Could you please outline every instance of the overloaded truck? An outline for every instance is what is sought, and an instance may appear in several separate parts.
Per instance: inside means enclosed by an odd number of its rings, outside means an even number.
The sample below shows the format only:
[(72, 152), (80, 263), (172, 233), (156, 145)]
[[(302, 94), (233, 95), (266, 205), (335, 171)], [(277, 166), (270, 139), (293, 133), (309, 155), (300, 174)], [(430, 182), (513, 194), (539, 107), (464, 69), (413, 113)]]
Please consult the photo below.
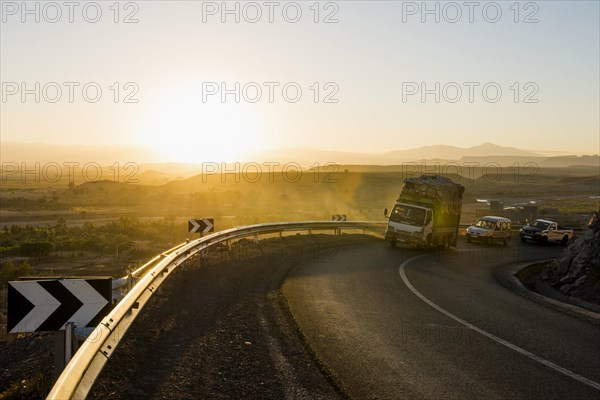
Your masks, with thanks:
[(449, 178), (436, 175), (424, 175), (405, 179), (398, 198), (390, 213), (385, 208), (385, 215), (388, 219), (385, 240), (390, 242), (391, 246), (396, 246), (397, 243), (418, 247), (436, 247), (444, 249), (451, 245), (456, 246), (459, 225), (462, 209), (463, 186), (454, 182)]

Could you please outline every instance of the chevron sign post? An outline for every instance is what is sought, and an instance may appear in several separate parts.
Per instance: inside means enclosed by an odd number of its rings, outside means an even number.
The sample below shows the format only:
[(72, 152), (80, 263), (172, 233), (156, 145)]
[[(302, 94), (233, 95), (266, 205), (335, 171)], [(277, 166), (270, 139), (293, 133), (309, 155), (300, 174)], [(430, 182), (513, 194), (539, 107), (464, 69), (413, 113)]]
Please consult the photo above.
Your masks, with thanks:
[(332, 215), (332, 221), (346, 221), (346, 215), (334, 214), (336, 215)]
[(7, 329), (8, 333), (51, 331), (65, 330), (65, 323), (72, 322), (77, 327), (95, 327), (106, 316), (112, 307), (112, 278), (64, 279), (56, 279), (28, 280), (8, 282), (8, 313)]
[(205, 233), (214, 232), (214, 219), (210, 218), (211, 219), (190, 219), (188, 222), (188, 231), (191, 233)]

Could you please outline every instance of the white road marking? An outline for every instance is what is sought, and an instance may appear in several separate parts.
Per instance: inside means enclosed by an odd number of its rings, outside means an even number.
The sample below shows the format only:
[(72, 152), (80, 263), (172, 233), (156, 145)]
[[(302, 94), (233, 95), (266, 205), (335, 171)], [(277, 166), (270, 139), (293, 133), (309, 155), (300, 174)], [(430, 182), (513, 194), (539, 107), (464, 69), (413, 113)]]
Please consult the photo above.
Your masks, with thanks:
[(600, 390), (600, 383), (591, 380), (575, 373), (549, 361), (494, 335), (460, 318), (439, 306), (420, 293), (410, 282), (407, 277), (405, 271), (405, 267), (408, 263), (427, 255), (420, 255), (411, 258), (403, 262), (399, 268), (399, 273), (406, 286), (418, 297), (427, 304), (443, 314), (488, 338), (513, 350), (558, 372), (578, 381), (595, 389)]

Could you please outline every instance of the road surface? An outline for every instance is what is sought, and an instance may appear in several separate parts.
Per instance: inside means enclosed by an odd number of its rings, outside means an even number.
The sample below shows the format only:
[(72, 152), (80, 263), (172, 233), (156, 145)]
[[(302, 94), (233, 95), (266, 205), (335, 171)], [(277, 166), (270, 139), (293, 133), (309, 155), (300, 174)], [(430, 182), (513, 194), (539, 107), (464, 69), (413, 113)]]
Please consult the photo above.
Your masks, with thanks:
[(282, 287), (290, 309), (309, 346), (345, 393), (354, 399), (585, 399), (600, 398), (600, 330), (598, 326), (531, 301), (500, 285), (493, 274), (500, 266), (556, 257), (562, 253), (563, 247), (523, 244), (514, 240), (509, 247), (459, 243), (460, 250), (450, 250), (443, 253), (392, 248), (373, 238), (337, 253), (328, 259), (301, 265), (291, 270)]
[(281, 239), (261, 240), (258, 245), (246, 240), (232, 252), (213, 254), (208, 265), (192, 261), (174, 272), (135, 321), (107, 365), (89, 397), (94, 399), (165, 398), (196, 399), (241, 398), (337, 399), (345, 395), (358, 399), (600, 399), (600, 327), (531, 301), (502, 286), (493, 274), (499, 266), (557, 257), (564, 248), (514, 242), (508, 247), (459, 243), (459, 249), (441, 253), (392, 248), (381, 239), (359, 235), (296, 235)]

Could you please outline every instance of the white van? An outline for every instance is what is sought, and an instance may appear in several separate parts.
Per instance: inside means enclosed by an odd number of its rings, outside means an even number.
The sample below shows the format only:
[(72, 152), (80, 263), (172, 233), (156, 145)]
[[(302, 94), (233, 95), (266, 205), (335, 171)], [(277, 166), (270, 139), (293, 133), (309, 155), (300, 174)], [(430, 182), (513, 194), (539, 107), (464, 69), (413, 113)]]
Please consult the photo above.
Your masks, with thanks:
[(467, 242), (476, 241), (482, 241), (488, 244), (491, 244), (495, 242), (501, 242), (507, 246), (511, 239), (511, 220), (507, 218), (495, 216), (485, 216), (480, 218), (470, 226), (467, 229), (466, 238), (467, 236)]

